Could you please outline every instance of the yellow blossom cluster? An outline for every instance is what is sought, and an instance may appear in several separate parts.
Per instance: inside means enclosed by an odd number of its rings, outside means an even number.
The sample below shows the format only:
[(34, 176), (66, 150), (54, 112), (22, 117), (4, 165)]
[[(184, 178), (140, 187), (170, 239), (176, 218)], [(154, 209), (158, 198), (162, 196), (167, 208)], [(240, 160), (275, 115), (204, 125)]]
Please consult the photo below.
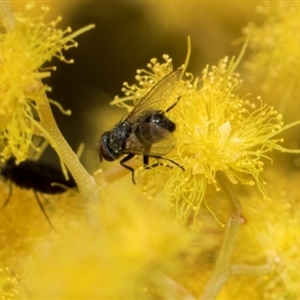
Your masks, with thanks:
[(18, 275), (8, 268), (4, 269), (0, 269), (0, 297), (3, 299), (15, 299), (19, 297), (20, 287), (20, 283), (18, 279)]
[[(177, 82), (174, 93), (165, 100), (161, 109), (165, 110), (173, 104), (177, 102), (176, 106), (165, 114), (176, 124), (175, 136), (177, 141), (175, 149), (166, 156), (170, 161), (164, 161), (165, 167), (156, 167), (143, 173), (141, 183), (146, 182), (148, 190), (151, 186), (163, 191), (163, 198), (168, 200), (171, 205), (175, 207), (178, 218), (184, 222), (193, 214), (198, 213), (208, 185), (212, 184), (219, 190), (215, 175), (219, 171), (224, 172), (232, 184), (256, 185), (265, 198), (268, 198), (265, 188), (265, 182), (261, 176), (264, 166), (263, 158), (269, 159), (266, 153), (274, 149), (284, 150), (278, 143), (283, 140), (273, 137), (284, 130), (281, 115), (272, 107), (265, 104), (259, 97), (254, 101), (239, 97), (235, 91), (243, 83), (238, 74), (234, 72), (236, 65), (235, 59), (230, 60), (226, 57), (215, 66), (205, 68), (199, 78), (187, 73), (188, 78)], [(148, 66), (150, 70), (139, 70), (136, 78), (140, 84), (130, 86), (125, 82), (123, 90), (126, 96), (122, 98), (116, 97), (112, 103), (130, 109), (128, 102), (133, 105), (149, 91), (161, 78), (172, 70), (171, 59), (164, 55), (165, 63), (160, 64), (156, 59), (152, 59)], [(176, 165), (172, 165), (172, 161), (183, 167), (184, 171)], [(155, 158), (151, 161), (155, 165)], [(157, 194), (162, 197), (161, 193)]]
[(281, 113), (285, 113), (287, 118), (291, 120), (298, 119), (299, 101), (300, 55), (299, 51), (300, 43), (297, 33), (300, 29), (299, 19), (300, 17), (300, 8), (299, 3), (288, 1), (265, 1), (258, 5), (258, 12), (264, 16), (264, 20), (262, 25), (258, 25), (251, 23), (244, 28), (244, 33), (251, 36), (249, 45), (250, 53), (250, 57), (243, 63), (248, 71), (248, 75), (253, 81), (257, 87), (261, 87), (270, 103), (276, 104)]
[(67, 62), (61, 51), (77, 45), (71, 38), (65, 37), (71, 31), (70, 27), (65, 30), (57, 29), (56, 27), (61, 18), (48, 22), (44, 21), (48, 8), (42, 7), (43, 14), (38, 17), (31, 17), (30, 14), (33, 5), (27, 5), (27, 11), (24, 13), (15, 14), (15, 23), (12, 29), (7, 32), (0, 33), (0, 79), (1, 83), (0, 90), (0, 116), (1, 120), (0, 131), (1, 159), (6, 160), (12, 155), (16, 157), (18, 162), (27, 158), (30, 147), (34, 147), (32, 140), (33, 134), (40, 134), (44, 130), (38, 125), (39, 119), (39, 106), (44, 100), (43, 96), (49, 88), (41, 83), (40, 79), (46, 77), (50, 76), (50, 68), (43, 70), (41, 68), (45, 62), (50, 61), (52, 57), (56, 57)]

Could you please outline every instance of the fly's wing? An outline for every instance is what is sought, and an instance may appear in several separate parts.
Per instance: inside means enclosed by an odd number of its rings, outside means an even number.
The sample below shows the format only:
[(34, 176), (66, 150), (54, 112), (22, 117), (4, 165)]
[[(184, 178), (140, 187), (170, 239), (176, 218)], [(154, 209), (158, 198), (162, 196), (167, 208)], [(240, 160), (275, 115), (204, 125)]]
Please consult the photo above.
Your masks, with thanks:
[(150, 156), (159, 157), (165, 155), (174, 149), (176, 144), (176, 140), (172, 133), (166, 129), (154, 123), (141, 123), (139, 126), (139, 130), (131, 133), (127, 139), (125, 149), (122, 151), (125, 153), (133, 153), (133, 154)]
[(168, 97), (170, 97), (173, 91), (176, 86), (176, 84), (180, 78), (182, 73), (182, 68), (167, 75), (156, 84), (141, 100), (137, 102), (137, 103), (126, 119), (134, 121), (139, 118), (143, 111), (162, 110), (162, 105)]

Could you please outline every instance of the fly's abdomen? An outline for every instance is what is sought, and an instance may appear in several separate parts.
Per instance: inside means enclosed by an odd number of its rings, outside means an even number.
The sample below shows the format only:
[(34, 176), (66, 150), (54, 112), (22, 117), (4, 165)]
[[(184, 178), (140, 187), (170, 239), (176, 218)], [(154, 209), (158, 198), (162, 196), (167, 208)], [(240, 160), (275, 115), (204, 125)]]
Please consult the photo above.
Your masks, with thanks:
[(133, 131), (140, 142), (144, 145), (151, 145), (160, 142), (165, 139), (169, 138), (171, 133), (176, 129), (176, 124), (166, 117), (163, 112), (158, 111), (152, 113), (142, 120), (135, 130)]

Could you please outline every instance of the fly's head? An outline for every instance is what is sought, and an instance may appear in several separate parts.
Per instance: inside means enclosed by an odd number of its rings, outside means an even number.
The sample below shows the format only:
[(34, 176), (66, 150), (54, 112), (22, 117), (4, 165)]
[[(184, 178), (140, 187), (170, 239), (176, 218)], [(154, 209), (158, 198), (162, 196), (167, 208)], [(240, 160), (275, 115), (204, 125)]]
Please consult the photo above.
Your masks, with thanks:
[(100, 139), (97, 150), (100, 162), (104, 161), (103, 160), (103, 159), (107, 161), (114, 161), (116, 158), (111, 148), (110, 143), (110, 131), (106, 131), (108, 132), (103, 133)]
[(120, 122), (114, 126), (114, 128), (110, 131), (105, 132), (101, 137), (98, 147), (98, 153), (101, 163), (103, 159), (109, 161), (113, 161), (124, 155), (123, 151), (126, 143), (126, 139), (127, 139), (131, 131), (131, 126), (128, 122)]

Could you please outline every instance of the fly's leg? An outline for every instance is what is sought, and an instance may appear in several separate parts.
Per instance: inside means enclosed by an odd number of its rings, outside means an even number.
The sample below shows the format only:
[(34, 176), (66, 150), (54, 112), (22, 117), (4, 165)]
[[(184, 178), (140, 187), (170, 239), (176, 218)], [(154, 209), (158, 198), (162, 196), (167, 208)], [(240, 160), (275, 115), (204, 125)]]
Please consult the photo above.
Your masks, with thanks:
[(52, 228), (54, 230), (57, 232), (57, 231), (51, 222), (49, 217), (46, 212), (44, 207), (38, 196), (37, 192), (34, 190), (33, 190), (35, 197), (40, 208), (45, 217), (49, 224)]
[(149, 156), (143, 156), (143, 163), (145, 166), (149, 166)]
[[(179, 164), (176, 162), (170, 159), (166, 158), (161, 158), (161, 157), (159, 158), (164, 159), (170, 162), (178, 167), (182, 169), (182, 171), (185, 171), (184, 167)], [(165, 166), (172, 168), (171, 166), (167, 165)]]
[(121, 165), (132, 173), (132, 181), (135, 185), (136, 184), (134, 176), (134, 172), (135, 170), (131, 167), (127, 165), (124, 164), (131, 159), (136, 155), (131, 153), (129, 154), (120, 161), (120, 163)]
[[(165, 166), (171, 168), (173, 167), (169, 165), (164, 165), (163, 163), (159, 162), (156, 163), (150, 166), (149, 165), (149, 156), (144, 156), (143, 159), (144, 167), (145, 169), (149, 169), (154, 168), (160, 165), (163, 166)], [(168, 161), (180, 168), (184, 171), (185, 169), (180, 165), (174, 161), (170, 159), (163, 157), (154, 157), (159, 160), (159, 159), (163, 159)]]
[(178, 97), (177, 101), (166, 110), (165, 113), (169, 112), (169, 111), (175, 107), (179, 101), (181, 97)]
[(3, 203), (1, 207), (2, 209), (8, 204), (10, 199), (12, 195), (12, 182), (9, 182), (9, 193), (7, 198), (4, 203)]
[(150, 169), (152, 168), (157, 166), (159, 164), (155, 164), (155, 166), (154, 165), (150, 166), (149, 165), (149, 156), (143, 156), (143, 159), (144, 169), (148, 170), (146, 169)]

